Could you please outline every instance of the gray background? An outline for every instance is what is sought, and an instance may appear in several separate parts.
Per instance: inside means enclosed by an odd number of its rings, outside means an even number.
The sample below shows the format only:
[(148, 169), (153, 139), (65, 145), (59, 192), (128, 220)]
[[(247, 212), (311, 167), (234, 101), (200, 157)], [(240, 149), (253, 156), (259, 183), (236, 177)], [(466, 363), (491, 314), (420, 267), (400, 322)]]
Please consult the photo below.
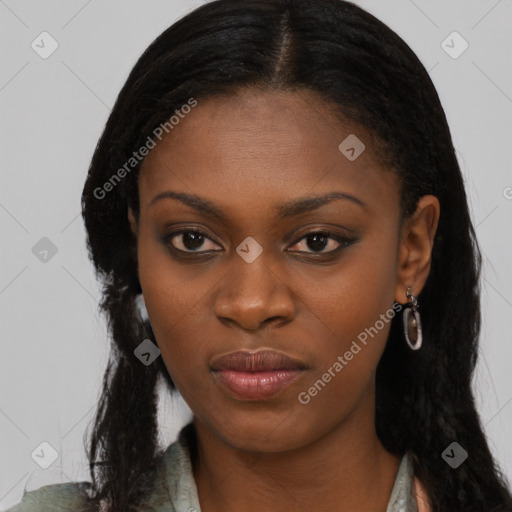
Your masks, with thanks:
[[(0, 278), (1, 338), (2, 342), (0, 412), (0, 508), (6, 508), (20, 500), (25, 484), (29, 490), (45, 484), (89, 479), (82, 438), (95, 407), (109, 350), (104, 320), (97, 315), (99, 292), (85, 249), (85, 234), (80, 215), (80, 196), (90, 158), (114, 101), (136, 59), (150, 42), (174, 21), (203, 1), (44, 1), (0, 0), (0, 35), (1, 39), (0, 100), (1, 160), (0, 219), (2, 247)], [(512, 350), (512, 232), (510, 222), (512, 212), (511, 133), (512, 90), (510, 60), (512, 44), (512, 1), (458, 1), (357, 1), (398, 32), (420, 57), (436, 85), (447, 114), (465, 178), (473, 218), (484, 255), (482, 288), (483, 318), (481, 354), (474, 382), (478, 405), (492, 451), (503, 466), (509, 482), (512, 475), (512, 391), (510, 369)], [(162, 446), (170, 444), (189, 412), (183, 402), (161, 397)], [(50, 33), (60, 46), (45, 60), (30, 46), (44, 30)], [(441, 43), (456, 30), (470, 45), (456, 60), (447, 54)], [(42, 469), (30, 455), (44, 441), (57, 451), (57, 458), (48, 469)], [(43, 263), (31, 250), (44, 236), (51, 240), (58, 252)], [(447, 39), (452, 53), (462, 48), (460, 39)]]

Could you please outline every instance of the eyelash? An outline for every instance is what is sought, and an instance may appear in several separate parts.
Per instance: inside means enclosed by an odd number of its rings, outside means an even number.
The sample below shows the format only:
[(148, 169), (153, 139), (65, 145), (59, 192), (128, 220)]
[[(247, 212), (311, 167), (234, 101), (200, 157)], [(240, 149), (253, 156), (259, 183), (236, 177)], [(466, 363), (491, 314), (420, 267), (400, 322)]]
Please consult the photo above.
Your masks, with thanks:
[[(313, 235), (324, 235), (329, 240), (334, 240), (340, 244), (338, 248), (325, 252), (291, 251), (303, 255), (321, 255), (331, 256), (340, 252), (345, 248), (351, 245), (357, 241), (357, 239), (344, 236), (337, 233), (326, 230), (314, 230), (304, 234), (291, 245), (293, 246)], [(186, 233), (195, 233), (215, 243), (206, 233), (198, 229), (187, 228), (172, 232), (164, 236), (163, 240), (165, 244), (169, 249), (177, 254), (198, 255), (207, 256), (214, 252), (222, 252), (218, 250), (196, 251), (184, 251), (173, 246), (171, 241), (178, 235)]]

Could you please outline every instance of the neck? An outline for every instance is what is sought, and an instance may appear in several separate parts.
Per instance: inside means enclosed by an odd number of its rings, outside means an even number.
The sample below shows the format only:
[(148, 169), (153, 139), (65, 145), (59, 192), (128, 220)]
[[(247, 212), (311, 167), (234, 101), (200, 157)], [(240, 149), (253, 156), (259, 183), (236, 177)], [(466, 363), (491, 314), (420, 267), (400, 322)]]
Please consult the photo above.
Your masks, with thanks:
[(374, 425), (374, 402), (370, 399), (371, 407), (360, 407), (341, 423), (307, 445), (296, 449), (283, 452), (255, 452), (242, 450), (229, 444), (218, 436), (203, 422), (194, 417), (194, 422), (197, 438), (197, 456), (191, 460), (202, 512), (259, 512), (269, 510), (321, 510), (325, 512), (381, 512), (386, 510), (401, 458), (386, 451), (377, 437)]

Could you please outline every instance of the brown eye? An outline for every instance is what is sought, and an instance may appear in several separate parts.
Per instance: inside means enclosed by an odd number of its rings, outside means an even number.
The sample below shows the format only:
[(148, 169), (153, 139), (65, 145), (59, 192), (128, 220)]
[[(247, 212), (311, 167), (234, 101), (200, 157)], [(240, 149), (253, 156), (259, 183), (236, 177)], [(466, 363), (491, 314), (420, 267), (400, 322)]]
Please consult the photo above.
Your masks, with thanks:
[(300, 247), (297, 252), (306, 252), (326, 254), (336, 252), (342, 248), (350, 245), (355, 241), (332, 232), (320, 231), (316, 231), (308, 234), (303, 237), (291, 247)]
[(177, 231), (166, 236), (166, 243), (172, 246), (173, 249), (184, 252), (202, 252), (214, 250), (218, 245), (213, 242), (206, 234), (200, 231), (187, 229), (189, 230), (183, 230)]

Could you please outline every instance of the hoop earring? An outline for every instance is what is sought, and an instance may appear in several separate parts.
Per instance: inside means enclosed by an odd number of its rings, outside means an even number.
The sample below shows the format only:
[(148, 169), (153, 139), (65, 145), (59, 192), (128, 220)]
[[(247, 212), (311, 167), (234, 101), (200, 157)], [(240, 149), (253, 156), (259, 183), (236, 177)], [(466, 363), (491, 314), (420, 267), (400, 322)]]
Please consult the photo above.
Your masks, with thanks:
[(422, 345), (422, 331), (420, 317), (418, 310), (418, 302), (416, 296), (413, 295), (411, 287), (408, 287), (406, 293), (407, 298), (410, 300), (406, 305), (403, 315), (403, 325), (405, 338), (407, 343), (411, 350), (416, 351), (420, 349)]

